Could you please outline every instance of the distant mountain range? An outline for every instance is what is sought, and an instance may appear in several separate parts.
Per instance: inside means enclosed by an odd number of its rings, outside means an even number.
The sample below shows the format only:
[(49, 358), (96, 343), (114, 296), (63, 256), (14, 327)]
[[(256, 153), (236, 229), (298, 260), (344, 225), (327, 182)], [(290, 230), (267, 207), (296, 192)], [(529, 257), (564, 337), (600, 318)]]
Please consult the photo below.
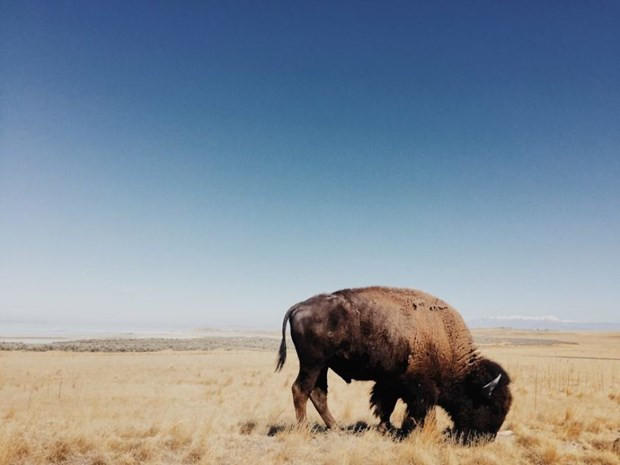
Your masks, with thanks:
[(589, 322), (585, 322), (570, 320), (563, 320), (557, 317), (549, 315), (533, 317), (527, 316), (512, 315), (510, 316), (497, 316), (485, 318), (468, 320), (467, 322), (470, 328), (494, 328), (503, 327), (516, 329), (537, 330), (563, 330), (567, 331), (576, 330), (605, 331), (620, 331), (620, 323)]

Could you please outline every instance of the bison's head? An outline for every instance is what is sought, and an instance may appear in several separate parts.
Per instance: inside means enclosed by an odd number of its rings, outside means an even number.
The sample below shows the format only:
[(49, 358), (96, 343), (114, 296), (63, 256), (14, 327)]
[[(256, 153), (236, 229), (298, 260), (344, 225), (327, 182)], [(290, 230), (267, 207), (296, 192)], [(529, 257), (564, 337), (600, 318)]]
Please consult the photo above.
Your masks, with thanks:
[(455, 426), (451, 432), (461, 441), (468, 442), (478, 439), (491, 439), (495, 437), (507, 414), (511, 404), (512, 398), (509, 388), (510, 379), (508, 375), (499, 364), (481, 357), (475, 364), (461, 383), (448, 393), (441, 403), (450, 415)]

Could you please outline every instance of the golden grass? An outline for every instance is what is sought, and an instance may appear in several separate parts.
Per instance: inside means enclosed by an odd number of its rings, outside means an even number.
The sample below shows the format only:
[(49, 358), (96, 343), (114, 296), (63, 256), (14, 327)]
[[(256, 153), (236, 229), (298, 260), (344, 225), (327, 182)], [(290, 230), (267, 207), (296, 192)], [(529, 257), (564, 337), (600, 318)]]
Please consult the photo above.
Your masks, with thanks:
[[(501, 362), (513, 378), (514, 405), (502, 429), (514, 431), (513, 436), (500, 436), (494, 443), (468, 447), (445, 442), (439, 431), (450, 423), (442, 411), (402, 443), (371, 430), (356, 434), (349, 432), (314, 432), (293, 428), (294, 414), (290, 390), (297, 366), (294, 350), (282, 374), (273, 374), (275, 353), (256, 351), (168, 352), (138, 353), (0, 352), (0, 464), (187, 464), (306, 463), (355, 465), (393, 463), (422, 465), (445, 464), (601, 464), (620, 465), (620, 446), (613, 444), (620, 436), (620, 334), (501, 333), (488, 331), (495, 336), (552, 338), (579, 343), (566, 345), (518, 346), (500, 343), (481, 347), (483, 353)], [(344, 425), (361, 421), (376, 424), (368, 407), (370, 383), (346, 384), (330, 372), (330, 406), (337, 420)], [(308, 410), (311, 423), (321, 421), (309, 402)], [(392, 420), (398, 423), (404, 412), (400, 403)], [(271, 436), (267, 434), (273, 426), (280, 426), (279, 433)]]

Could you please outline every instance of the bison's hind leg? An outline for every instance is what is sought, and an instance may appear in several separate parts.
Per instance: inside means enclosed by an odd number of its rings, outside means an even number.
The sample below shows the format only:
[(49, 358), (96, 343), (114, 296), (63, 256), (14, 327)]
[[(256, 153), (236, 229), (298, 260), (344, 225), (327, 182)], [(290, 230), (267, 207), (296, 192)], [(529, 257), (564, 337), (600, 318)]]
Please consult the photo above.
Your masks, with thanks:
[(303, 425), (306, 421), (306, 408), (307, 400), (310, 399), (328, 428), (333, 428), (336, 424), (334, 419), (328, 408), (327, 401), (327, 367), (302, 365), (298, 375), (292, 387), (292, 391), (298, 425)]
[(320, 373), (320, 367), (310, 367), (300, 366), (300, 370), (298, 375), (292, 386), (293, 399), (298, 425), (303, 425), (306, 421), (306, 405)]
[(390, 422), (390, 418), (399, 397), (399, 393), (397, 388), (394, 384), (382, 382), (377, 382), (372, 389), (370, 400), (371, 407), (374, 407), (374, 415), (378, 417), (380, 421), (379, 429), (385, 431), (392, 431), (392, 426)]
[(321, 371), (317, 379), (315, 386), (310, 395), (310, 399), (328, 428), (332, 429), (336, 427), (336, 422), (328, 408), (327, 397), (327, 374), (328, 368), (324, 367)]

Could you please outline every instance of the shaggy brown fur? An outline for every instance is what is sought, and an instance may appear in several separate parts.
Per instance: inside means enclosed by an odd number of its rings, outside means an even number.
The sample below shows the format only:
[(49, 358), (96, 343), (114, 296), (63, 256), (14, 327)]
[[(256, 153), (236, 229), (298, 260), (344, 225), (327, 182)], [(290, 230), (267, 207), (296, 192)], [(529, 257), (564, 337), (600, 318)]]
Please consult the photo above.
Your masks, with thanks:
[[(458, 312), (442, 300), (421, 291), (381, 287), (344, 290), (315, 296), (290, 308), (284, 317), (280, 350), (276, 370), (281, 370), (286, 358), (285, 334), (287, 321), (291, 324), (291, 334), (300, 362), (299, 374), (292, 388), (298, 423), (306, 422), (306, 400), (310, 399), (328, 427), (334, 427), (336, 423), (327, 406), (327, 370), (331, 369), (348, 382), (355, 380), (376, 380), (370, 401), (383, 429), (392, 429), (389, 420), (398, 398), (407, 404), (407, 414), (402, 426), (405, 433), (423, 422), (426, 415), (433, 406), (440, 405), (448, 412), (454, 423), (454, 432), (467, 441), (481, 435), (494, 436), (503, 422), (511, 403), (508, 375), (499, 365), (480, 356), (475, 347), (470, 333)], [(492, 387), (485, 386), (500, 375), (499, 381)]]

